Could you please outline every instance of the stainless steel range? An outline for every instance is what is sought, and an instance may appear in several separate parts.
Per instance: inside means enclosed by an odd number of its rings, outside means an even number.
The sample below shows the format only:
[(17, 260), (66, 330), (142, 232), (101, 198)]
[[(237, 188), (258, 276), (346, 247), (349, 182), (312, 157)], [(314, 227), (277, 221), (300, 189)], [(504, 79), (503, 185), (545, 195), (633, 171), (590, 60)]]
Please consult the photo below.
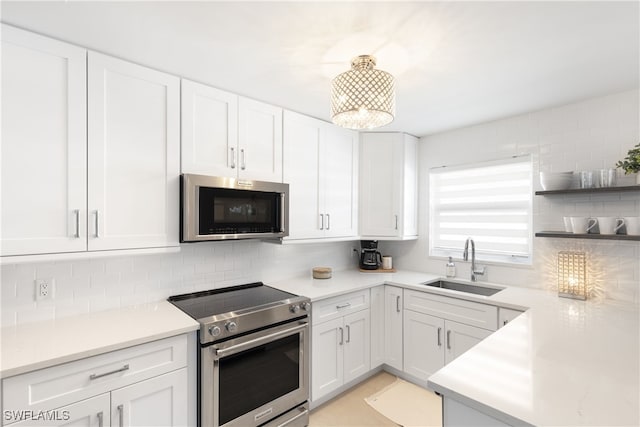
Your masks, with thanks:
[(308, 425), (309, 371), (309, 327), (308, 318), (311, 308), (310, 300), (259, 283), (169, 297), (169, 301), (189, 315), (200, 322), (199, 338), (198, 385), (198, 419), (200, 427), (273, 426), (301, 427)]

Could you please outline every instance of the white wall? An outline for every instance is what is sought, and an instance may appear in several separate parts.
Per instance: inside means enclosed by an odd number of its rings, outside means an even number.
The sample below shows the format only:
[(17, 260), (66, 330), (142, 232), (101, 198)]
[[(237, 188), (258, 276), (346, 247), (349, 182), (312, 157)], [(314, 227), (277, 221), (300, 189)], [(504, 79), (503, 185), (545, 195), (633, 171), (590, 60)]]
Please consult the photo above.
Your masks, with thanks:
[[(56, 318), (162, 300), (172, 295), (259, 281), (267, 283), (284, 278), (306, 274), (311, 275), (311, 268), (315, 266), (328, 266), (338, 270), (357, 265), (357, 258), (350, 255), (352, 247), (360, 247), (358, 242), (281, 245), (256, 241), (236, 241), (232, 242), (200, 243), (181, 245), (181, 252), (159, 255), (144, 255), (39, 263), (15, 264), (1, 266), (1, 326), (6, 326)], [(35, 278), (55, 278), (55, 299), (48, 301), (34, 302)]]
[[(440, 273), (444, 274), (445, 260), (428, 257), (428, 172), (430, 167), (469, 163), (508, 157), (519, 154), (531, 153), (534, 164), (534, 190), (540, 190), (538, 171), (577, 171), (613, 167), (616, 161), (626, 156), (627, 151), (640, 141), (639, 91), (629, 91), (573, 104), (464, 128), (422, 138), (419, 145), (419, 239), (413, 242), (381, 243), (382, 251), (394, 255), (394, 264), (400, 268)], [(597, 296), (638, 302), (640, 293), (640, 242), (605, 241), (564, 239), (534, 238), (534, 263), (531, 268), (488, 265), (487, 274), (482, 280), (512, 285), (543, 288), (555, 288), (555, 254), (561, 250), (585, 250), (590, 264), (590, 280)], [(534, 196), (533, 231), (563, 230), (562, 216), (640, 216), (640, 192), (607, 194), (592, 196)], [(458, 277), (469, 279), (469, 264), (457, 260)], [(619, 175), (618, 184), (634, 184), (634, 177)]]

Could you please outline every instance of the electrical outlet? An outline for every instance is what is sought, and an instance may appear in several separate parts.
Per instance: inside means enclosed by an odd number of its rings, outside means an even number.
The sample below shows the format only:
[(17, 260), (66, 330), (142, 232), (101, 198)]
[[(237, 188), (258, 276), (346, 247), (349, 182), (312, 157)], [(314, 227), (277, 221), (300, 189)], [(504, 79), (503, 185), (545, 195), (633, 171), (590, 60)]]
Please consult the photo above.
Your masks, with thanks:
[(54, 278), (45, 278), (41, 279), (35, 279), (35, 291), (36, 301), (49, 300), (53, 299), (54, 293)]

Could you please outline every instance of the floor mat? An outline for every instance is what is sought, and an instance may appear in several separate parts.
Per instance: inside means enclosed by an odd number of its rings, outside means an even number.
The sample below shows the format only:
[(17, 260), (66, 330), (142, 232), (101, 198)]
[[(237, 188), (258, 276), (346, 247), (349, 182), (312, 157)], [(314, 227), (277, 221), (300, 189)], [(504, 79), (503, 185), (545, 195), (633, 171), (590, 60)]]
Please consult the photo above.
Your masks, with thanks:
[(384, 389), (365, 399), (366, 402), (374, 409), (389, 419), (403, 427), (413, 427), (442, 426), (441, 404), (441, 398), (432, 392), (400, 379), (398, 379)]

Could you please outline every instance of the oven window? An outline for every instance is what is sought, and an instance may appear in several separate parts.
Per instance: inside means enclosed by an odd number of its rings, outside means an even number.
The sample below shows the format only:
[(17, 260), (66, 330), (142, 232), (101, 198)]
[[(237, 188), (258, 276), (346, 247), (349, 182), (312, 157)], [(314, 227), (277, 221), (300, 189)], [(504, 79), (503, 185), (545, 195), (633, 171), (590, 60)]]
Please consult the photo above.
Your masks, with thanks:
[(280, 193), (200, 187), (199, 193), (199, 234), (203, 235), (212, 234), (231, 234), (261, 232), (275, 232), (279, 230), (280, 204)]
[(222, 358), (219, 367), (219, 424), (222, 425), (263, 405), (300, 388), (300, 334), (295, 334), (267, 344), (250, 349), (234, 355)]

